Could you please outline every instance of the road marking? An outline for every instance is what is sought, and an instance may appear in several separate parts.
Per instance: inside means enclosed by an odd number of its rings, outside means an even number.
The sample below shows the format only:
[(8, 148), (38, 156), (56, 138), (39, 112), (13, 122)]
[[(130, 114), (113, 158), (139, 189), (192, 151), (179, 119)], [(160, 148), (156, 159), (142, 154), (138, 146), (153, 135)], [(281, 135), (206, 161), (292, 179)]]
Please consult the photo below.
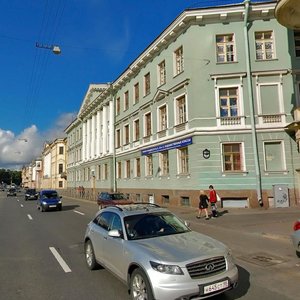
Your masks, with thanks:
[(74, 212), (81, 215), (85, 215), (85, 214), (79, 211), (75, 210), (74, 211)]
[(50, 250), (54, 256), (61, 266), (64, 271), (64, 272), (69, 273), (67, 272), (72, 272), (68, 265), (66, 263), (54, 247), (49, 247)]
[(33, 220), (32, 216), (29, 214), (27, 214), (28, 218), (31, 220)]
[(22, 205), (21, 203), (21, 207), (24, 207), (23, 203)]

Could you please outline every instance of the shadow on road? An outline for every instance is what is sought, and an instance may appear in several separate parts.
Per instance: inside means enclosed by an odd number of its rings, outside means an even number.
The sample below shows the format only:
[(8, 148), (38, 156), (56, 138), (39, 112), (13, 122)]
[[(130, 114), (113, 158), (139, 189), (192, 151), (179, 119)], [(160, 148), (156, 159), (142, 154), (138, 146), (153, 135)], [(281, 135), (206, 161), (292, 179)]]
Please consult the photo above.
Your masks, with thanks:
[(63, 211), (74, 210), (76, 208), (80, 207), (80, 205), (63, 205), (62, 209)]
[(214, 299), (223, 300), (228, 299), (226, 300), (233, 299), (239, 299), (246, 295), (250, 287), (250, 273), (245, 269), (237, 265), (239, 273), (238, 287), (232, 290), (220, 295), (213, 298)]

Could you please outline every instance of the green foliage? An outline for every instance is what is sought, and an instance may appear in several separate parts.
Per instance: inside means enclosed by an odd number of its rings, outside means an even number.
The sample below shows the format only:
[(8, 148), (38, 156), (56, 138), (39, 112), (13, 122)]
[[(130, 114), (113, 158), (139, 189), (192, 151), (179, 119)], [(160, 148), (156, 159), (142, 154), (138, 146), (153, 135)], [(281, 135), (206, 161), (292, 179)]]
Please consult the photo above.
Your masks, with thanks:
[(22, 175), (21, 171), (12, 170), (6, 169), (0, 169), (0, 184), (3, 183), (9, 184), (13, 183), (17, 185), (20, 185), (22, 181)]

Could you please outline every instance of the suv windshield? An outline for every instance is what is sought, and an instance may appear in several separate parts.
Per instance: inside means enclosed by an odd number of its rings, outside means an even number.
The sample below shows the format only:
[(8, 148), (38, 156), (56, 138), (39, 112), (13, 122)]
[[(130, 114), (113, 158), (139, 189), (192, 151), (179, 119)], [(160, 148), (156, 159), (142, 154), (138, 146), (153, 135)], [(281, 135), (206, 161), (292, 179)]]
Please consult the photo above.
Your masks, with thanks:
[(177, 234), (187, 232), (191, 230), (179, 219), (171, 213), (164, 212), (162, 213), (142, 214), (125, 217), (124, 220), (127, 235), (129, 240), (141, 239), (167, 235)]
[(53, 198), (57, 198), (58, 196), (57, 192), (44, 192), (43, 194), (43, 198), (49, 198), (47, 199)]

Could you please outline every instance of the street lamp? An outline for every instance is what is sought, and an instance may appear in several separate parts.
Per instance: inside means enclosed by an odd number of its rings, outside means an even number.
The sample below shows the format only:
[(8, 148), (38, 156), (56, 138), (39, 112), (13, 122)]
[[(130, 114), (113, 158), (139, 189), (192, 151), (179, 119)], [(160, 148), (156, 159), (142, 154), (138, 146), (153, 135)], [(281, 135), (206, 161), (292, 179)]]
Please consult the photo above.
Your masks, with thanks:
[(59, 46), (55, 45), (48, 45), (40, 44), (37, 42), (36, 41), (36, 46), (37, 48), (41, 48), (45, 49), (52, 50), (53, 53), (57, 55), (62, 53), (61, 52), (61, 51)]

